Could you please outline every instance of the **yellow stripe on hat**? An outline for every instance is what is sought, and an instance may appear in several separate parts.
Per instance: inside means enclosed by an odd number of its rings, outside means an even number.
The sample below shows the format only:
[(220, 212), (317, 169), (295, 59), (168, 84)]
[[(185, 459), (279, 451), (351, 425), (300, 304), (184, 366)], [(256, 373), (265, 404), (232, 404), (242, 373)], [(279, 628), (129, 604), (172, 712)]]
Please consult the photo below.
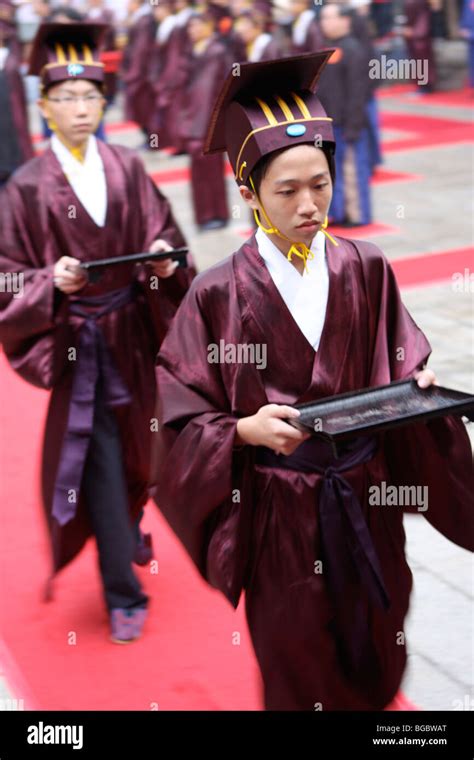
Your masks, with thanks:
[(87, 64), (92, 64), (95, 62), (94, 61), (90, 47), (86, 45), (83, 45), (83, 49), (84, 61)]
[(307, 119), (311, 118), (311, 114), (307, 106), (301, 97), (299, 96), (295, 93), (291, 93), (291, 94), (303, 117)]
[(69, 44), (68, 47), (69, 60), (73, 63), (78, 63), (79, 61), (77, 50), (72, 46), (74, 45)]
[(291, 122), (291, 121), (295, 121), (295, 119), (288, 105), (281, 97), (276, 95), (275, 99), (280, 107), (286, 119)]
[(260, 106), (270, 125), (275, 126), (279, 124), (273, 113), (271, 109), (266, 102), (257, 97), (255, 99)]
[(64, 50), (61, 45), (58, 43), (55, 45), (55, 49), (58, 62), (61, 65), (66, 65), (68, 61), (67, 60)]

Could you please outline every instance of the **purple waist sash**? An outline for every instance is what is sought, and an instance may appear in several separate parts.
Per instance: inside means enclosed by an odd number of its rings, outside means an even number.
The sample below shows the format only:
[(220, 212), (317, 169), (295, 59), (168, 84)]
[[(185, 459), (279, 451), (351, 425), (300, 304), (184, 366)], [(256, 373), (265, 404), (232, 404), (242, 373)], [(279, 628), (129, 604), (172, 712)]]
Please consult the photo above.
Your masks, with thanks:
[[(344, 472), (371, 460), (377, 451), (377, 440), (373, 438), (360, 438), (347, 445), (341, 458), (336, 459), (329, 444), (317, 438), (310, 438), (301, 444), (291, 456), (278, 455), (263, 446), (257, 449), (256, 464), (311, 473), (320, 473), (323, 477), (319, 501), (319, 519), (323, 575), (326, 579), (339, 626), (339, 634), (345, 642), (346, 650), (352, 665), (361, 664), (362, 654), (370, 643), (367, 615), (361, 600), (354, 599), (354, 577), (359, 577), (372, 603), (385, 610), (389, 609), (390, 601), (385, 585), (379, 560), (358, 499), (352, 487), (343, 476)], [(348, 615), (350, 608), (354, 612)]]
[[(101, 329), (97, 323), (98, 319), (134, 301), (135, 291), (133, 285), (99, 296), (70, 300), (70, 313), (85, 318), (80, 330), (67, 425), (60, 456), (53, 497), (52, 515), (60, 525), (65, 525), (75, 516), (85, 462), (93, 430), (94, 410), (97, 384), (100, 377), (103, 387), (103, 394), (106, 405), (112, 407), (130, 403), (131, 397), (113, 361)], [(95, 307), (93, 312), (89, 307)]]

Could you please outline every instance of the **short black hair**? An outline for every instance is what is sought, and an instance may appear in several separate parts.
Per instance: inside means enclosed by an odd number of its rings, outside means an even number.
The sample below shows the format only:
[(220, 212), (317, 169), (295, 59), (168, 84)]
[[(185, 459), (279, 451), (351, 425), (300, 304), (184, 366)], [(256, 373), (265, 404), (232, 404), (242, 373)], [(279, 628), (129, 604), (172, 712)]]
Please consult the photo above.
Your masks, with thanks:
[[(260, 190), (261, 183), (267, 174), (271, 164), (279, 155), (294, 146), (286, 146), (269, 153), (262, 157), (254, 167), (250, 175), (252, 179), (257, 195)], [(320, 148), (324, 153), (326, 157), (332, 182), (334, 185), (335, 177), (335, 172), (334, 149), (331, 144), (323, 142), (321, 146), (315, 146)], [(246, 185), (253, 191), (249, 179)]]

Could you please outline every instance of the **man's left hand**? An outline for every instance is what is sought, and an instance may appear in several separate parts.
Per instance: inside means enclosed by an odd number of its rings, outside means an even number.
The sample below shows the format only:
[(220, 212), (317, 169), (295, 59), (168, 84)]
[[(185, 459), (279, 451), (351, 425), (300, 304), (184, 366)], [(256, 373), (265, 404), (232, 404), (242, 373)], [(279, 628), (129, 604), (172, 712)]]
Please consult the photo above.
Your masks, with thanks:
[[(178, 266), (178, 262), (173, 261), (170, 259), (159, 261), (153, 261), (145, 262), (150, 265), (153, 270), (154, 274), (163, 279), (171, 277), (175, 272)], [(151, 253), (164, 252), (173, 250), (171, 246), (165, 241), (160, 239), (154, 241), (150, 247), (149, 252)]]
[(427, 388), (431, 385), (439, 385), (435, 373), (430, 369), (424, 369), (415, 373), (414, 377), (417, 381), (418, 386), (421, 388)]

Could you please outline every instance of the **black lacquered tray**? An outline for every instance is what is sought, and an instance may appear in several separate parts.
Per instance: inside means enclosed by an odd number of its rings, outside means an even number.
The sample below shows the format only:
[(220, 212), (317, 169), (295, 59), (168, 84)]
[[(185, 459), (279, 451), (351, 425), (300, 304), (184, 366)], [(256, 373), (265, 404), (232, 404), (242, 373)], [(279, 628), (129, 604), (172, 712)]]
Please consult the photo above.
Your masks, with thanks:
[(365, 434), (375, 434), (393, 428), (450, 414), (463, 415), (474, 421), (474, 395), (443, 387), (433, 385), (425, 389), (420, 389), (415, 380), (397, 382), (384, 386), (346, 393), (321, 399), (316, 402), (295, 406), (302, 414), (297, 420), (287, 420), (290, 424), (299, 429), (327, 439), (334, 444)]
[(128, 263), (140, 263), (148, 261), (157, 261), (169, 259), (177, 261), (180, 267), (187, 267), (187, 262), (186, 255), (189, 249), (184, 247), (177, 249), (173, 249), (169, 251), (153, 253), (145, 252), (96, 260), (81, 262), (80, 268), (86, 271), (91, 282), (97, 281), (105, 269), (110, 267)]

